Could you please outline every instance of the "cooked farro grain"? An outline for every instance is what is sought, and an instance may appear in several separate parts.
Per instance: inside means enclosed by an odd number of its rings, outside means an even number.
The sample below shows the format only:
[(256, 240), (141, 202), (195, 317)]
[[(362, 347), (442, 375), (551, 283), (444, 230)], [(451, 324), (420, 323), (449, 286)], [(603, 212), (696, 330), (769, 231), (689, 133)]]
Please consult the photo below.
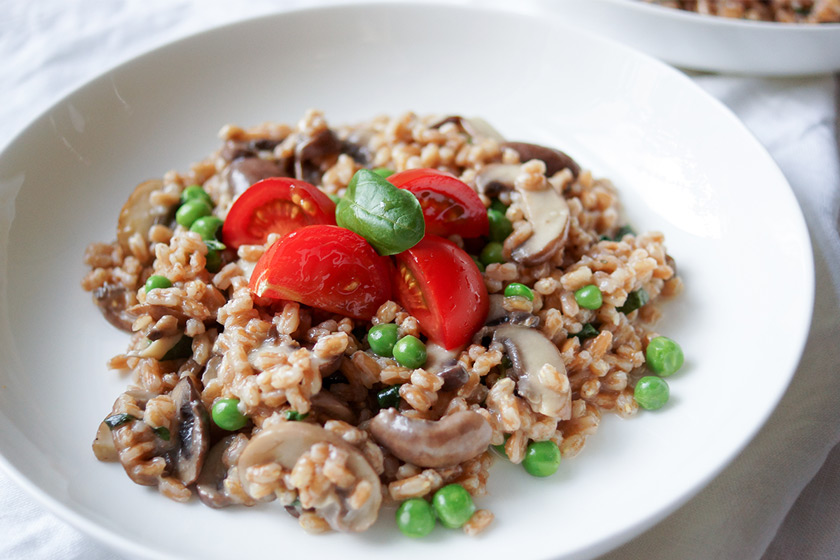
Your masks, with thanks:
[(833, 23), (840, 22), (840, 0), (644, 0), (645, 2), (657, 4), (667, 7), (730, 18), (789, 23)]
[[(130, 388), (117, 399), (93, 446), (98, 458), (120, 461), (132, 481), (153, 486), (172, 500), (186, 501), (194, 492), (210, 507), (279, 502), (310, 532), (364, 529), (376, 519), (382, 496), (396, 502), (412, 498), (430, 499), (444, 485), (458, 483), (476, 498), (484, 496), (493, 458), (486, 445), (502, 446), (509, 461), (522, 463), (530, 442), (554, 441), (564, 458), (574, 457), (598, 428), (603, 410), (630, 417), (639, 411), (632, 389), (643, 368), (660, 299), (678, 294), (683, 286), (660, 232), (626, 233), (615, 188), (559, 152), (532, 145), (507, 144), (461, 117), (380, 116), (360, 125), (331, 128), (319, 111), (308, 111), (296, 125), (268, 123), (247, 129), (229, 125), (221, 130), (222, 148), (182, 174), (174, 171), (137, 187), (155, 214), (123, 225), (117, 242), (90, 244), (83, 257), (90, 270), (81, 281), (109, 321), (132, 334), (126, 352), (111, 359), (108, 368), (130, 372)], [(255, 295), (248, 282), (266, 252), (282, 235), (271, 232), (263, 242), (223, 248), (171, 220), (182, 193), (188, 185), (199, 184), (214, 202), (213, 214), (223, 220), (240, 192), (267, 173), (310, 181), (327, 193), (343, 196), (356, 171), (376, 166), (398, 171), (426, 166), (452, 174), (474, 189), (484, 207), (502, 203), (513, 231), (503, 242), (504, 263), (489, 263), (482, 277), (492, 307), (486, 324), (465, 345), (447, 350), (428, 338), (423, 317), (393, 299), (381, 303), (368, 322), (298, 303)], [(374, 354), (366, 339), (370, 326), (393, 324), (398, 337), (411, 335), (425, 340), (429, 358), (420, 368), (407, 367), (391, 356)], [(292, 421), (319, 428), (320, 441), (297, 441), (294, 434), (271, 448), (272, 458), (259, 463), (242, 463), (260, 444), (259, 433), (302, 434)], [(502, 326), (538, 334), (545, 348), (518, 348), (516, 340), (495, 335)], [(243, 425), (233, 436), (210, 426), (224, 401)], [(597, 310), (582, 308), (574, 292), (590, 284), (600, 289), (604, 304)], [(487, 529), (495, 516), (479, 508), (462, 528), (470, 536)], [(454, 234), (450, 239), (460, 251), (479, 253), (482, 242)], [(505, 286), (515, 281), (530, 287), (535, 298), (502, 295)], [(145, 290), (146, 279), (153, 274), (167, 277), (170, 287)], [(298, 196), (290, 213), (312, 210), (312, 202)], [(390, 406), (399, 409), (394, 426), (381, 421)], [(539, 221), (544, 205), (555, 208), (555, 221)], [(532, 355), (549, 356), (536, 364), (527, 363)], [(626, 307), (630, 301), (643, 301), (640, 309)], [(487, 183), (500, 170), (508, 175)], [(134, 211), (129, 201), (122, 214)]]

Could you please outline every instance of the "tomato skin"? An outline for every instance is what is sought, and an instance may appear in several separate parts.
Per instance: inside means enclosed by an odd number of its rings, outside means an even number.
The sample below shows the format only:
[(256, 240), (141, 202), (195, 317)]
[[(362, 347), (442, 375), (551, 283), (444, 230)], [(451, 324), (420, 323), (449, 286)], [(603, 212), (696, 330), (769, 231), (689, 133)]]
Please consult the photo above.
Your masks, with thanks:
[(324, 224), (335, 225), (335, 203), (316, 187), (303, 181), (284, 177), (272, 177), (255, 183), (245, 191), (233, 202), (222, 227), (222, 240), (228, 246), (234, 248), (247, 244), (264, 244), (270, 233), (284, 235), (307, 225)]
[(448, 240), (432, 235), (426, 235), (422, 241), (413, 247), (395, 256), (396, 266), (392, 276), (395, 298), (410, 313), (417, 318), (422, 332), (430, 339), (448, 349), (454, 349), (468, 343), (485, 322), (489, 307), (489, 298), (481, 273), (469, 255)]
[(426, 233), (443, 237), (457, 234), (465, 238), (488, 236), (489, 226), (486, 208), (476, 192), (465, 183), (450, 175), (434, 169), (411, 169), (389, 176), (387, 180), (397, 187), (408, 190), (417, 197), (423, 209), (426, 226)]
[(313, 225), (301, 228), (279, 239), (259, 259), (249, 282), (250, 291), (258, 297), (296, 301), (309, 306), (363, 320), (370, 320), (380, 306), (391, 298), (390, 274), (392, 268), (388, 259), (377, 254), (364, 238), (349, 230), (332, 225)]

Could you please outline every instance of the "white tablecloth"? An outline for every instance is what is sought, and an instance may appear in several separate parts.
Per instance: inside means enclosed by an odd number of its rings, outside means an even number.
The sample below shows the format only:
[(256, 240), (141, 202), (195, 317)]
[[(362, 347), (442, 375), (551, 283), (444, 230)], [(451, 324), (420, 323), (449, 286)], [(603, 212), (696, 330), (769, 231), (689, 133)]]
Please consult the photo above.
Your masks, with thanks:
[[(817, 278), (815, 314), (807, 347), (790, 389), (766, 426), (735, 462), (694, 499), (649, 531), (607, 556), (602, 560), (744, 559), (780, 560), (794, 558), (808, 560), (840, 558), (840, 331), (840, 172), (838, 168), (838, 81), (832, 75), (800, 79), (765, 79), (708, 75), (694, 76), (698, 84), (733, 110), (764, 144), (790, 181), (807, 220), (814, 245)], [(0, 146), (6, 145), (18, 131), (63, 94), (121, 60), (191, 32), (252, 15), (311, 3), (302, 0), (231, 2), (223, 0), (147, 0), (143, 2), (62, 0), (0, 1), (0, 82), (4, 98), (0, 106)], [(105, 559), (119, 556), (68, 525), (33, 500), (5, 474), (0, 471), (0, 559)]]

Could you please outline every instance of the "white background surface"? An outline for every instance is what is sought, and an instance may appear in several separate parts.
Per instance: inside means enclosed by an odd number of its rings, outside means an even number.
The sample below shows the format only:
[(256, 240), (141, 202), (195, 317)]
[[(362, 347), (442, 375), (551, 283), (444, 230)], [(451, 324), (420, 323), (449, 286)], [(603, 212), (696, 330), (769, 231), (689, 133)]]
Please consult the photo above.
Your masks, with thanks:
[[(827, 464), (825, 458), (840, 439), (840, 344), (840, 242), (837, 231), (840, 186), (835, 128), (837, 109), (835, 79), (829, 75), (800, 79), (761, 79), (706, 75), (695, 77), (698, 83), (736, 112), (766, 146), (791, 183), (811, 229), (817, 272), (817, 302), (810, 340), (794, 382), (766, 427), (730, 468), (690, 502), (652, 530), (608, 556), (609, 560), (644, 558), (840, 558), (840, 452), (835, 450)], [(0, 82), (4, 102), (0, 106), (0, 145), (4, 145), (28, 122), (69, 90), (117, 62), (178, 36), (245, 16), (306, 3), (253, 1), (245, 7), (231, 8), (228, 1), (119, 2), (59, 2), (55, 0), (18, 3), (7, 0), (0, 4)], [(19, 487), (0, 472), (0, 558), (114, 558), (114, 554), (64, 524), (31, 500)], [(766, 294), (766, 305), (784, 294)], [(744, 352), (764, 352), (765, 348), (748, 348)], [(749, 293), (753, 287), (735, 287)]]

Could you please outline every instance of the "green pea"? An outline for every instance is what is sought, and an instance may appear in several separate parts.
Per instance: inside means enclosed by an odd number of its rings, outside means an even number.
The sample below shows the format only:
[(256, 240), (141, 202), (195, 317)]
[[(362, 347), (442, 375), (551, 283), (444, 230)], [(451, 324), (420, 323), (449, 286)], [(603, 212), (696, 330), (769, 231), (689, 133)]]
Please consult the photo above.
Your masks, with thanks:
[(397, 362), (405, 367), (412, 368), (418, 368), (425, 364), (427, 357), (426, 347), (424, 343), (412, 335), (408, 335), (398, 340), (393, 348), (393, 356)]
[(222, 265), (222, 261), (220, 252), (214, 249), (209, 249), (205, 257), (206, 261), (205, 267), (209, 272), (214, 273), (220, 270)]
[(394, 385), (378, 392), (376, 397), (379, 407), (383, 409), (388, 408), (396, 408), (399, 406), (400, 398), (399, 390), (401, 385)]
[(160, 275), (152, 275), (146, 280), (145, 287), (145, 292), (147, 293), (154, 289), (163, 289), (171, 287), (172, 285), (171, 281), (167, 277)]
[(490, 209), (487, 212), (489, 224), (489, 237), (491, 241), (502, 242), (512, 233), (513, 229), (512, 223), (506, 218), (505, 214), (496, 210)]
[(336, 209), (336, 223), (341, 227), (349, 229), (363, 237), (383, 256), (396, 254), (415, 246), (425, 235), (425, 223), (422, 208), (417, 198), (410, 191), (397, 188), (378, 174), (368, 169), (360, 169), (353, 177), (347, 187), (345, 196), (339, 202)]
[(181, 205), (176, 212), (176, 222), (186, 228), (190, 228), (195, 221), (201, 217), (210, 215), (213, 209), (209, 203), (201, 199), (190, 199)]
[(394, 171), (387, 168), (376, 168), (371, 171), (376, 174), (383, 178), (385, 178), (389, 177), (395, 173)]
[(602, 294), (599, 288), (593, 285), (588, 285), (577, 290), (574, 294), (575, 299), (579, 306), (591, 310), (595, 310), (601, 307), (602, 303), (603, 303)]
[(478, 257), (474, 255), (470, 255), (470, 256), (475, 263), (480, 272), (484, 272), (485, 271), (485, 267), (484, 265)]
[(490, 210), (494, 210), (504, 215), (506, 212), (508, 207), (498, 199), (493, 199), (489, 208)]
[(648, 367), (657, 374), (664, 377), (670, 376), (681, 368), (684, 362), (684, 355), (680, 345), (671, 339), (663, 336), (659, 336), (651, 340), (648, 345), (646, 351), (646, 359)]
[(524, 297), (531, 301), (535, 300), (533, 292), (530, 288), (523, 284), (519, 283), (511, 283), (505, 288), (504, 293), (504, 297), (513, 297), (517, 296)]
[(464, 525), (470, 518), (476, 509), (469, 493), (459, 484), (450, 484), (437, 490), (433, 497), (432, 504), (435, 512), (443, 525), (448, 528), (458, 528)]
[(396, 513), (396, 519), (397, 525), (401, 532), (408, 537), (417, 538), (423, 537), (427, 535), (434, 529), (435, 523), (435, 514), (431, 506), (425, 499), (419, 498), (412, 498), (402, 503), (399, 507)]
[(495, 263), (504, 263), (505, 261), (503, 253), (503, 247), (501, 243), (492, 241), (483, 248), (479, 257), (480, 261), (486, 266)]
[(666, 381), (660, 377), (652, 376), (645, 376), (638, 380), (634, 390), (634, 398), (640, 407), (649, 410), (654, 410), (662, 408), (667, 402), (669, 398), (669, 387)]
[(219, 228), (223, 225), (223, 221), (219, 218), (212, 215), (198, 217), (190, 227), (190, 231), (199, 233), (203, 240), (216, 240)]
[(622, 306), (616, 309), (623, 313), (628, 314), (645, 305), (649, 300), (649, 295), (643, 288), (630, 293)]
[(526, 471), (533, 476), (538, 477), (546, 477), (552, 475), (558, 470), (561, 459), (561, 454), (557, 445), (551, 441), (542, 441), (538, 442), (532, 442), (528, 444), (522, 464)]
[(380, 324), (372, 327), (368, 333), (368, 342), (372, 351), (380, 356), (387, 357), (392, 357), (394, 346), (398, 339), (398, 326), (392, 322), (387, 324)]
[(244, 415), (238, 409), (239, 399), (233, 398), (223, 398), (217, 400), (213, 405), (211, 411), (211, 415), (214, 422), (218, 427), (228, 431), (235, 431), (240, 429), (246, 425), (248, 421), (248, 417)]
[(184, 189), (181, 194), (181, 204), (185, 203), (190, 200), (196, 199), (203, 200), (212, 206), (212, 200), (208, 193), (199, 185), (191, 185)]

